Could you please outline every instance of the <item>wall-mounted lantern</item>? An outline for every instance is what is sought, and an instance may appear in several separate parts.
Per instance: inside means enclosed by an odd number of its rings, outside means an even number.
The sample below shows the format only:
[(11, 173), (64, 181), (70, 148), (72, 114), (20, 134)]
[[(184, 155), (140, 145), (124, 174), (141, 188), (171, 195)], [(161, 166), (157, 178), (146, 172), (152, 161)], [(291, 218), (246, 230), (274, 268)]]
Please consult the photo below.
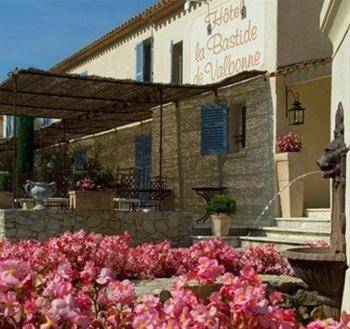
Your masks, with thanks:
[[(299, 100), (299, 95), (295, 90), (286, 88), (286, 116), (288, 120), (289, 125), (299, 125), (304, 124), (304, 116), (305, 108), (304, 108)], [(289, 108), (288, 103), (288, 95), (291, 93), (294, 99), (294, 101), (292, 104), (291, 108)]]

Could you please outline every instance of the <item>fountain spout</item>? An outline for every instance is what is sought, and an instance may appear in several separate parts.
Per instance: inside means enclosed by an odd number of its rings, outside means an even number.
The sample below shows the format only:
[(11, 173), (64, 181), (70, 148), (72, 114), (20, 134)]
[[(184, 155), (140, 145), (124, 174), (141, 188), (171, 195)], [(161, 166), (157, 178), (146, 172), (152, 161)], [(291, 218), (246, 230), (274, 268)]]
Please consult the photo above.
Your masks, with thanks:
[(335, 122), (334, 138), (327, 146), (324, 153), (317, 162), (317, 163), (325, 178), (332, 178), (332, 191), (331, 238), (331, 248), (334, 253), (345, 253), (346, 249), (345, 230), (345, 196), (346, 174), (346, 156), (349, 149), (346, 145), (344, 139), (344, 111), (341, 103), (339, 103)]

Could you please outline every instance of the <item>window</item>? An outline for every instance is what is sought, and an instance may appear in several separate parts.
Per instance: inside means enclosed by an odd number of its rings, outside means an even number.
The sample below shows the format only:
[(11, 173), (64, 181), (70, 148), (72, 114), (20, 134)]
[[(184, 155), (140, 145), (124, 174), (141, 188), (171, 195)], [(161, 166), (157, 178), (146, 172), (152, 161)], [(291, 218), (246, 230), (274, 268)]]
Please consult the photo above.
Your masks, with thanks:
[(171, 57), (172, 55), (171, 62), (171, 82), (177, 84), (182, 84), (183, 82), (183, 42), (179, 42), (175, 44), (171, 43)]
[(154, 39), (150, 38), (136, 45), (136, 51), (136, 78), (135, 76), (136, 81), (140, 81), (151, 82), (153, 79), (153, 40)]
[(228, 117), (229, 119), (228, 130), (229, 128), (229, 146), (230, 152), (237, 152), (242, 149), (246, 147), (246, 106), (241, 104), (233, 104), (230, 109)]
[(246, 147), (246, 107), (242, 105), (232, 106), (230, 109), (226, 104), (222, 103), (223, 104), (207, 104), (201, 108), (201, 155), (223, 155), (232, 152), (237, 152)]

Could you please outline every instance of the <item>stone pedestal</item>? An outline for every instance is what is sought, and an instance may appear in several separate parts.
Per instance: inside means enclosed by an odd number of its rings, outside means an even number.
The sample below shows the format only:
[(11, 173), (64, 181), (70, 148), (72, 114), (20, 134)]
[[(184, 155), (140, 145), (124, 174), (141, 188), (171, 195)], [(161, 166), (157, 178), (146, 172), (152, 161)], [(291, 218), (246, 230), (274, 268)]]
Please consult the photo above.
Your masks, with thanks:
[[(279, 153), (275, 155), (275, 159), (278, 183), (279, 191), (281, 191), (292, 181), (296, 178), (304, 173), (303, 162), (303, 154), (299, 152), (287, 152), (285, 153)], [(280, 196), (281, 204), (282, 217), (286, 218), (297, 217), (302, 217), (304, 209), (304, 181), (301, 179), (282, 192)]]
[(106, 191), (69, 191), (69, 209), (90, 210), (108, 210), (113, 211), (113, 201), (115, 193), (111, 189)]

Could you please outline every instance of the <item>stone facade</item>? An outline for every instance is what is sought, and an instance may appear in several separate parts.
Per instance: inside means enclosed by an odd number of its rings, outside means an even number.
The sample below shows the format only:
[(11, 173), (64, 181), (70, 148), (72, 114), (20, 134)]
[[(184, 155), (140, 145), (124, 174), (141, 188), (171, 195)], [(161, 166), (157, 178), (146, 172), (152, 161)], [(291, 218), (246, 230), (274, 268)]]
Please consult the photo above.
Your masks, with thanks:
[(0, 210), (0, 239), (7, 239), (11, 241), (15, 241), (29, 239), (36, 239), (44, 241), (51, 237), (57, 236), (67, 231), (73, 231), (83, 230), (89, 233), (94, 232), (109, 235), (116, 235), (121, 234), (127, 231), (133, 237), (133, 244), (138, 244), (148, 242), (161, 242), (165, 240), (170, 241), (173, 247), (185, 246), (189, 246), (190, 227), (191, 219), (190, 215), (182, 214), (174, 212), (159, 212), (151, 211), (147, 213), (137, 212), (118, 213), (107, 211), (87, 211), (71, 210), (53, 211), (15, 210), (9, 209), (7, 210)]
[[(215, 96), (214, 92), (187, 99), (177, 104), (169, 104), (164, 106), (163, 117), (163, 175), (173, 193), (169, 203), (174, 211), (189, 211), (199, 218), (205, 213), (205, 201), (196, 195), (191, 188), (205, 186), (227, 186), (227, 193), (237, 199), (238, 211), (232, 218), (232, 228), (243, 229), (251, 227), (259, 214), (264, 208), (274, 193), (274, 164), (273, 155), (274, 151), (273, 124), (273, 107), (271, 97), (270, 80), (261, 76), (220, 88)], [(226, 102), (232, 111), (238, 105), (246, 105), (246, 148), (221, 156), (202, 156), (200, 152), (201, 132), (201, 106), (212, 102)], [(160, 135), (159, 108), (154, 108), (153, 113), (153, 120), (143, 124), (103, 134), (77, 142), (82, 146), (98, 144), (102, 147), (101, 154), (101, 162), (114, 173), (120, 168), (126, 168), (135, 167), (135, 149), (134, 140), (136, 136), (152, 132), (153, 139), (152, 152), (153, 176), (159, 175), (159, 151)], [(271, 224), (272, 212), (262, 219), (261, 225)], [(210, 224), (195, 225), (197, 229), (208, 229)]]

